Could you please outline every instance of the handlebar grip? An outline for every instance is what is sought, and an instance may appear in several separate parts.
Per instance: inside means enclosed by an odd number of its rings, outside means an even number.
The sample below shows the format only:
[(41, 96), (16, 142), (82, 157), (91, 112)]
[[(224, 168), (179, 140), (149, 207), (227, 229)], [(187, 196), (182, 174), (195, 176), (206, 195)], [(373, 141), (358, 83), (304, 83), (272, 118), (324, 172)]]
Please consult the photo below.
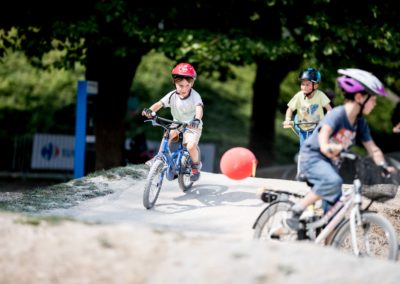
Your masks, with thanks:
[(184, 122), (179, 121), (175, 121), (158, 116), (155, 116), (154, 115), (153, 120), (161, 122), (163, 122), (167, 123), (171, 125), (176, 125), (176, 127), (171, 128), (174, 129), (181, 127), (180, 126), (186, 127), (188, 124)]
[(346, 158), (351, 160), (355, 160), (357, 157), (357, 155), (353, 153), (347, 152), (341, 152), (340, 155), (341, 158)]

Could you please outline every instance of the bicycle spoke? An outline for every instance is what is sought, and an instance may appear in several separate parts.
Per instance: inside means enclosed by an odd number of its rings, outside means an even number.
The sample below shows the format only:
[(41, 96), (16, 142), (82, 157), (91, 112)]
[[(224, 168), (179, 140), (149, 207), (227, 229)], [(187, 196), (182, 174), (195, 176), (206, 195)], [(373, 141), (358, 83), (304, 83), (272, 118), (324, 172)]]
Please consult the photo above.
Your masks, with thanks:
[[(363, 223), (356, 226), (356, 242), (360, 257), (361, 256), (375, 257), (383, 259), (397, 260), (398, 254), (397, 236), (392, 226), (384, 217), (374, 213), (365, 213), (362, 217), (362, 221)], [(334, 238), (332, 245), (342, 251), (351, 253), (355, 253), (352, 242), (352, 238), (349, 221), (339, 229), (337, 234)]]

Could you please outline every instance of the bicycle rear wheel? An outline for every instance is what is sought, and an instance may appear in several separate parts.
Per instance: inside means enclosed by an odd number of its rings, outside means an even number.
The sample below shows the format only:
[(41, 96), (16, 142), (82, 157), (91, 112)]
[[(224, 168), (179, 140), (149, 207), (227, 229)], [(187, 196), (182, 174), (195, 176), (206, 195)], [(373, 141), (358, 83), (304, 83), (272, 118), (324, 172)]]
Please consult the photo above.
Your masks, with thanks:
[(255, 239), (270, 240), (289, 241), (293, 241), (297, 240), (297, 232), (292, 231), (285, 227), (283, 222), (287, 217), (288, 212), (293, 205), (293, 202), (289, 201), (275, 201), (267, 206), (261, 214), (260, 214), (253, 227), (254, 231), (253, 238)]
[[(182, 157), (181, 160), (181, 170), (179, 174), (178, 175), (178, 183), (180, 188), (184, 193), (192, 187), (194, 182), (190, 180), (191, 170), (191, 159), (188, 152), (186, 150), (185, 153)], [(198, 154), (200, 158), (201, 156), (200, 148), (197, 145)]]
[[(361, 214), (362, 224), (356, 226), (356, 233), (357, 245), (360, 252), (360, 256), (369, 256), (396, 261), (398, 258), (398, 242), (396, 232), (391, 223), (383, 216), (373, 212), (367, 212)], [(337, 231), (334, 237), (333, 237), (331, 245), (339, 250), (352, 253), (355, 253), (353, 246), (349, 220), (347, 220)]]
[(147, 178), (143, 195), (143, 204), (146, 209), (151, 209), (154, 205), (155, 204), (162, 186), (163, 179), (162, 174), (164, 163), (161, 159), (157, 159), (156, 160), (151, 167)]
[(181, 171), (178, 175), (178, 182), (180, 189), (184, 192), (185, 192), (191, 188), (193, 184), (193, 183), (190, 179), (191, 167), (191, 163), (189, 155), (184, 155), (181, 160)]

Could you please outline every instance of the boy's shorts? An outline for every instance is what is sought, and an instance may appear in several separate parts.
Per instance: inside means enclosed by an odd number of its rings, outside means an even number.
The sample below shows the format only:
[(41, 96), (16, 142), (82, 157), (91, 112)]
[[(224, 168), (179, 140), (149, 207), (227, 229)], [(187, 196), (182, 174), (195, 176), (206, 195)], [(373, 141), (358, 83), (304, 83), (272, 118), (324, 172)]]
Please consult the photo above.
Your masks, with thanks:
[(300, 158), (300, 169), (301, 173), (305, 176), (310, 183), (313, 184), (312, 191), (323, 199), (333, 204), (341, 194), (341, 190), (343, 181), (338, 172), (337, 168), (330, 162), (327, 159), (309, 156), (307, 154), (301, 153)]
[(191, 142), (197, 145), (198, 145), (202, 133), (202, 129), (196, 128), (187, 128), (183, 135), (183, 144), (187, 144)]

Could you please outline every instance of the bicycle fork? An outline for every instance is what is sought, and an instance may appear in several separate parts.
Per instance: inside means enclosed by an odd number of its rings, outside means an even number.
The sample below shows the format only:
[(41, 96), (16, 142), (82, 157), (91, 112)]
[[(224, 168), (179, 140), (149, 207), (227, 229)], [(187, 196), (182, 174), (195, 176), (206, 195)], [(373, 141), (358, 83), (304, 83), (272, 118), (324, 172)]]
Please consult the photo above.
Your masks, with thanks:
[[(360, 256), (360, 251), (357, 242), (356, 227), (359, 226), (363, 226), (362, 221), (360, 210), (361, 203), (361, 201), (362, 203), (360, 191), (361, 193), (361, 184), (359, 180), (358, 179), (354, 181), (354, 185), (356, 188), (356, 194), (354, 198), (354, 201), (355, 205), (352, 209), (350, 213), (350, 228), (351, 236), (352, 240), (353, 250), (356, 256)], [(369, 253), (370, 249), (369, 246), (369, 242), (366, 240), (365, 245), (366, 245), (366, 249)], [(362, 237), (364, 238), (368, 238), (367, 234), (366, 234)]]

